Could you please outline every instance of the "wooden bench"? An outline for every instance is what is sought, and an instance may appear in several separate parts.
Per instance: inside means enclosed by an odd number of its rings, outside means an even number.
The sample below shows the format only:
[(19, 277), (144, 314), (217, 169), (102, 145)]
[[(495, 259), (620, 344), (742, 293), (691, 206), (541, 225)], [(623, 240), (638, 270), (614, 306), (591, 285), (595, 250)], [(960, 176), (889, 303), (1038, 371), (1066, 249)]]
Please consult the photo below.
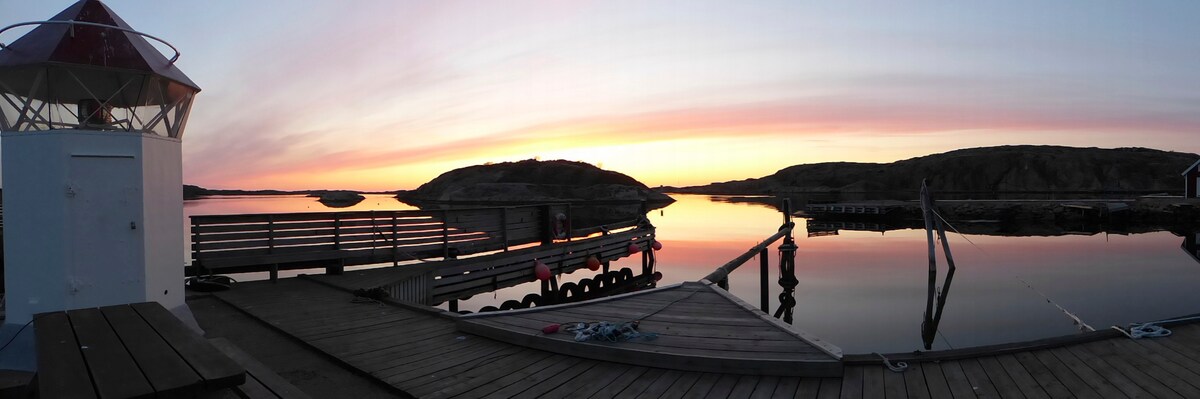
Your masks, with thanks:
[(157, 302), (142, 303), (36, 314), (34, 321), (38, 374), (36, 383), (41, 398), (126, 398), (195, 396), (202, 393), (241, 385), (245, 380), (245, 370), (186, 326)]

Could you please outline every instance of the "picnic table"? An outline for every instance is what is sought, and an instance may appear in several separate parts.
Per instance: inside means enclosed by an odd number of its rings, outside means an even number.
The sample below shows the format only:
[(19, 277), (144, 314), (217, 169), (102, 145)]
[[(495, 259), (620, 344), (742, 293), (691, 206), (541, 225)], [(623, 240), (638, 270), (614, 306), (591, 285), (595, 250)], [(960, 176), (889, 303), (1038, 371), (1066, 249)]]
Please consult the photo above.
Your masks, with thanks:
[(186, 326), (157, 302), (130, 304), (36, 314), (34, 320), (38, 373), (36, 377), (40, 398), (107, 398), (188, 397), (210, 391), (234, 387), (245, 383), (245, 370), (199, 335)]

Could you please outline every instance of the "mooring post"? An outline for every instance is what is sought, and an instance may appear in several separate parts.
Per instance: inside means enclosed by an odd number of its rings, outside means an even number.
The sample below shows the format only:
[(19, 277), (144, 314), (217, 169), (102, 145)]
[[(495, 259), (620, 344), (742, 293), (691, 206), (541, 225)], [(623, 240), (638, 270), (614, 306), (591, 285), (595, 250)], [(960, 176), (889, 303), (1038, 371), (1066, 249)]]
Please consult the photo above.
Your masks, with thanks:
[(459, 310), (458, 301), (459, 300), (455, 299), (454, 300), (450, 300), (448, 306), (449, 311), (452, 312), (457, 313)]
[(793, 318), (793, 311), (796, 304), (794, 295), (798, 281), (795, 270), (795, 252), (797, 247), (789, 235), (780, 247), (780, 271), (779, 284), (783, 290), (779, 293), (780, 306), (775, 313), (775, 318), (782, 318), (783, 321), (790, 324)]
[[(780, 254), (779, 264), (780, 270), (779, 284), (782, 288), (779, 297), (780, 306), (773, 315), (790, 324), (793, 320), (793, 313), (796, 303), (794, 295), (798, 281), (795, 270), (795, 257), (798, 247), (795, 243), (793, 235), (790, 231), (783, 239), (783, 243), (779, 246)], [(784, 224), (791, 224), (791, 204), (790, 199), (784, 198), (782, 204), (782, 210), (784, 214)]]
[(928, 324), (932, 323), (934, 300), (936, 293), (936, 266), (933, 219), (933, 205), (927, 185), (926, 179), (923, 179), (921, 185), (920, 198), (925, 228), (927, 237), (929, 277), (928, 284), (927, 301), (923, 324)]
[(769, 271), (768, 249), (764, 247), (759, 253), (760, 263), (760, 308), (765, 312), (769, 313), (769, 293), (770, 289), (768, 281)]

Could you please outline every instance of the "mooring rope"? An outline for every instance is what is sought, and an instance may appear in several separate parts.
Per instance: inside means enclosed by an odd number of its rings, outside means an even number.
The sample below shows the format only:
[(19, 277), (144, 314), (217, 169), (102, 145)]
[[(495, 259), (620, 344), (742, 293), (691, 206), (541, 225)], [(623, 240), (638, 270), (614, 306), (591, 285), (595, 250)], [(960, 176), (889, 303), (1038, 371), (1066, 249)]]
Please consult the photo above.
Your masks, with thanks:
[(936, 208), (932, 208), (931, 211), (933, 214), (953, 231), (969, 243), (974, 247), (984, 253), (987, 252), (981, 248), (968, 238), (956, 228), (947, 220), (941, 215), (937, 212)]
[(1064, 314), (1073, 320), (1075, 324), (1080, 326), (1088, 331), (1097, 331), (1093, 327), (1084, 322), (1081, 318), (1069, 311), (1052, 300), (1044, 294), (1037, 290), (1028, 282), (1018, 277), (1013, 276), (1026, 285), (1030, 289), (1045, 299), (1047, 303), (1051, 304), (1060, 310)]
[[(561, 331), (575, 334), (575, 340), (581, 342), (593, 339), (614, 342), (625, 341), (638, 338), (649, 340), (657, 338), (658, 333), (643, 333), (637, 330), (642, 321), (681, 301), (691, 297), (700, 290), (694, 290), (689, 293), (674, 300), (650, 312), (644, 314), (628, 322), (616, 323), (604, 321), (592, 322), (571, 322), (549, 325), (541, 330), (546, 334), (552, 334)], [(560, 330), (559, 326), (563, 326)]]
[(882, 359), (882, 363), (890, 370), (897, 373), (903, 372), (907, 370), (909, 366), (906, 362), (900, 361), (893, 363), (885, 356), (879, 353), (873, 353)]
[(1185, 317), (1141, 323), (1130, 323), (1128, 329), (1123, 329), (1118, 326), (1112, 326), (1111, 328), (1120, 332), (1131, 339), (1166, 337), (1172, 335), (1172, 331), (1160, 325), (1160, 324), (1184, 321), (1200, 320), (1200, 316)]

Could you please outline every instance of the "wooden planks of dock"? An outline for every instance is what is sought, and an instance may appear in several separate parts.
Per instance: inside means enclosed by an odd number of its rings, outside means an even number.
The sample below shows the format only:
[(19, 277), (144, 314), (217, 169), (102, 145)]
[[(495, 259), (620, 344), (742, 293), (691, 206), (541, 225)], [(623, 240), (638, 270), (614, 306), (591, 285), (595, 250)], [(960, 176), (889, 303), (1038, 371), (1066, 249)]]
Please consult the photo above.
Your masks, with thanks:
[[(645, 366), (669, 363), (676, 370), (724, 373), (750, 373), (763, 375), (832, 377), (841, 375), (840, 349), (809, 337), (751, 307), (711, 284), (689, 282), (671, 286), (583, 302), (502, 312), (480, 313), (459, 317), (458, 326), (460, 330), (511, 343), (579, 357)], [(576, 342), (574, 333), (543, 334), (541, 329), (547, 325), (577, 321), (588, 322), (606, 321), (618, 323), (639, 320), (638, 332), (656, 335), (653, 339), (636, 339), (617, 343), (594, 340)]]
[(813, 397), (820, 392), (835, 396), (840, 389), (840, 380), (835, 378), (811, 378), (715, 373), (675, 370), (667, 363), (651, 367), (581, 358), (506, 343), (459, 331), (452, 319), (402, 307), (372, 303), (351, 303), (351, 294), (305, 279), (284, 279), (276, 283), (246, 283), (231, 291), (220, 293), (217, 297), (258, 319), (355, 369), (418, 397), (444, 398), (519, 397), (722, 397), (753, 394), (758, 397), (793, 397), (798, 393)]
[(1200, 324), (1173, 326), (1174, 335), (1166, 338), (1131, 340), (1123, 337), (1001, 354), (987, 353), (952, 360), (913, 362), (905, 372), (892, 372), (880, 362), (846, 365), (840, 377), (809, 377), (779, 376), (734, 371), (723, 373), (680, 370), (671, 362), (650, 366), (572, 356), (494, 340), (458, 330), (453, 316), (379, 303), (352, 303), (350, 293), (312, 281), (285, 278), (278, 283), (246, 283), (216, 296), (252, 316), (357, 370), (418, 397), (568, 397), (591, 398), (621, 397), (806, 398), (955, 398), (984, 397), (1040, 398), (1143, 397), (1185, 398), (1200, 397)]

